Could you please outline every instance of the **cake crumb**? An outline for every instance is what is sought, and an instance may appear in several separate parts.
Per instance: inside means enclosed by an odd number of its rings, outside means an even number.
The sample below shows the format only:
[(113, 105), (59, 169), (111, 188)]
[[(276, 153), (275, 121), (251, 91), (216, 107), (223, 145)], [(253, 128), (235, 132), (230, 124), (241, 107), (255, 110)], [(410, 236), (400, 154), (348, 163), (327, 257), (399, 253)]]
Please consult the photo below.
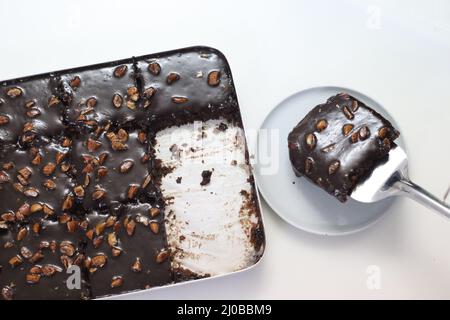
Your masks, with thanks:
[(204, 186), (209, 184), (211, 179), (212, 171), (208, 170), (204, 170), (201, 175), (202, 177), (202, 181), (200, 183), (201, 186)]

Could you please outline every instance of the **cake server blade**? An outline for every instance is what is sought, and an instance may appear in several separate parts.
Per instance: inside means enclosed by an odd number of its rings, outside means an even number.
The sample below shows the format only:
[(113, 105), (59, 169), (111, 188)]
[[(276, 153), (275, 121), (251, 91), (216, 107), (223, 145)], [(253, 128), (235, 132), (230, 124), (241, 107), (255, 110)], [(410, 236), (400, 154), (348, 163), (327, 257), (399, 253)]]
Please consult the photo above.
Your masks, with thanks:
[(397, 146), (389, 152), (389, 160), (376, 168), (373, 172), (370, 177), (356, 187), (351, 196), (355, 200), (360, 202), (369, 203), (375, 202), (393, 196), (404, 195), (424, 205), (449, 218), (450, 218), (450, 206), (433, 195), (410, 180), (408, 174), (408, 160), (405, 152), (401, 147)]

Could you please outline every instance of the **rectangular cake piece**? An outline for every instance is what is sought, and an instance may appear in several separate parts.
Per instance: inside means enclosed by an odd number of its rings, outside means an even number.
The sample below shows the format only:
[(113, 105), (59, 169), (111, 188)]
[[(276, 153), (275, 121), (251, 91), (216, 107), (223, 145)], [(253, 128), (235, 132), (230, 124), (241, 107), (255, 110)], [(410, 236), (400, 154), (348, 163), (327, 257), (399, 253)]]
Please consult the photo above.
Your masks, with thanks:
[(63, 119), (64, 107), (61, 101), (58, 97), (57, 90), (59, 82), (54, 76), (35, 76), (13, 83), (0, 83), (0, 144), (13, 144), (18, 142), (23, 146), (28, 145), (41, 136), (50, 137), (60, 134), (64, 128)]
[[(73, 182), (69, 173), (70, 169), (70, 148), (65, 137), (62, 136), (54, 139), (40, 138), (40, 143), (35, 146), (25, 149), (18, 148), (16, 145), (10, 145), (4, 146), (0, 158), (0, 174), (2, 178), (0, 185), (1, 198), (0, 205), (0, 213), (17, 213), (19, 209), (25, 206), (33, 207), (32, 213), (34, 217), (38, 216), (42, 218), (49, 217), (55, 217), (70, 209), (68, 205), (71, 201), (70, 196), (73, 186)], [(22, 214), (16, 218), (24, 218)]]
[(58, 90), (60, 98), (66, 106), (64, 118), (70, 127), (77, 126), (76, 130), (83, 128), (94, 129), (99, 126), (112, 125), (116, 127), (134, 126), (139, 122), (145, 120), (145, 116), (141, 108), (138, 108), (138, 102), (140, 99), (140, 92), (136, 80), (136, 70), (132, 59), (128, 59), (112, 63), (107, 63), (71, 71), (59, 75), (59, 85)]
[[(84, 253), (85, 247), (80, 230), (73, 228), (68, 228), (65, 221), (54, 221), (47, 219), (41, 219), (31, 214), (29, 219), (25, 219), (16, 224), (0, 222), (0, 288), (1, 292), (0, 299), (12, 300), (71, 299), (87, 299), (91, 297), (87, 280), (87, 274), (84, 267)], [(72, 266), (77, 266), (79, 271), (66, 271)]]
[(101, 297), (120, 293), (146, 289), (167, 284), (172, 282), (172, 272), (170, 266), (170, 254), (167, 249), (164, 225), (163, 221), (164, 217), (163, 211), (158, 204), (163, 202), (157, 195), (152, 203), (140, 203), (124, 205), (116, 212), (119, 214), (101, 214), (97, 212), (90, 213), (86, 216), (87, 226), (86, 234), (88, 238), (86, 253), (90, 286), (93, 297)]
[(153, 130), (161, 129), (175, 125), (190, 123), (195, 120), (205, 120), (222, 118), (240, 120), (240, 114), (235, 91), (233, 85), (231, 72), (225, 57), (217, 50), (206, 47), (184, 49), (155, 55), (150, 55), (136, 58), (136, 64), (139, 71), (137, 78), (142, 92), (140, 104), (147, 113)]
[(150, 150), (147, 140), (147, 134), (139, 130), (121, 128), (114, 130), (112, 128), (98, 127), (96, 131), (91, 133), (82, 132), (74, 135), (72, 141), (72, 150), (71, 157), (76, 184), (73, 189), (74, 200), (85, 213), (93, 209), (112, 211), (117, 204), (123, 203), (134, 202), (138, 199), (148, 199), (151, 185), (149, 183), (151, 179), (149, 170)]
[(289, 154), (293, 169), (297, 176), (304, 176), (309, 180), (340, 200), (344, 203), (358, 184), (370, 175), (377, 166), (387, 160), (389, 151), (395, 147), (394, 140), (399, 136), (399, 132), (395, 129), (389, 121), (357, 99), (345, 93), (341, 93), (328, 99), (326, 103), (317, 106), (307, 114), (303, 120), (291, 131), (288, 137)]

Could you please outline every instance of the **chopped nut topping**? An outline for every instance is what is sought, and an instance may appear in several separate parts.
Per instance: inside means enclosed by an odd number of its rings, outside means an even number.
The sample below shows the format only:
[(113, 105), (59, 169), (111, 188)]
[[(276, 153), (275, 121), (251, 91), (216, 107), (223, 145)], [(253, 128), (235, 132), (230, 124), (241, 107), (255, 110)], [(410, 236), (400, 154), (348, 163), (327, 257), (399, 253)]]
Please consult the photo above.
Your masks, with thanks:
[(169, 257), (169, 253), (168, 251), (164, 249), (159, 252), (158, 253), (156, 256), (156, 262), (158, 263), (162, 263)]
[(21, 96), (23, 92), (21, 88), (17, 87), (12, 87), (6, 90), (6, 95), (11, 98), (16, 98)]
[(382, 139), (386, 138), (389, 131), (390, 130), (386, 127), (383, 127), (379, 129), (378, 133), (378, 137), (381, 139)]
[(112, 227), (115, 223), (117, 219), (115, 216), (110, 216), (106, 219), (105, 224), (107, 228)]
[(39, 233), (41, 229), (41, 224), (37, 222), (33, 224), (32, 227), (32, 232), (36, 234), (40, 234)]
[(43, 212), (47, 215), (45, 216), (52, 216), (54, 213), (54, 209), (48, 205), (46, 204), (44, 204), (43, 208)]
[(100, 222), (102, 223), (98, 223), (95, 228), (95, 232), (97, 236), (102, 234), (104, 231), (106, 227), (106, 223), (104, 222)]
[(20, 256), (16, 255), (17, 256), (13, 256), (9, 261), (9, 264), (13, 267), (17, 267), (18, 265), (22, 264), (23, 260), (22, 259)]
[(173, 103), (178, 104), (180, 104), (188, 102), (188, 98), (187, 97), (177, 96), (173, 96), (171, 99)]
[(134, 220), (130, 220), (125, 224), (125, 228), (128, 235), (131, 236), (133, 235), (135, 230), (136, 224)]
[(39, 203), (35, 203), (31, 205), (30, 212), (33, 213), (38, 212), (43, 210), (43, 205)]
[(65, 157), (66, 157), (67, 153), (59, 152), (57, 152), (55, 157), (56, 163), (57, 164), (61, 164), (61, 163)]
[(61, 253), (70, 257), (74, 255), (75, 251), (75, 248), (73, 244), (69, 241), (62, 241), (60, 245), (60, 251)]
[(51, 163), (47, 163), (42, 169), (42, 173), (47, 176), (49, 176), (53, 174), (55, 170), (56, 166), (55, 164), (50, 162)]
[(67, 195), (63, 203), (62, 208), (63, 211), (68, 210), (72, 208), (73, 204), (74, 201), (73, 196), (69, 195)]
[(134, 162), (131, 160), (125, 160), (120, 166), (120, 172), (122, 173), (126, 173), (131, 170), (132, 166), (133, 168)]
[(88, 151), (92, 152), (98, 149), (101, 145), (102, 144), (98, 141), (94, 140), (90, 138), (89, 138), (86, 143), (86, 147), (88, 150)]
[(106, 194), (106, 191), (102, 189), (98, 189), (94, 191), (92, 195), (92, 199), (95, 200), (99, 200), (103, 198)]
[(130, 185), (128, 189), (127, 196), (129, 200), (130, 198), (130, 200), (135, 198), (139, 189), (139, 186), (137, 185)]
[(0, 126), (8, 124), (10, 120), (8, 116), (6, 115), (0, 115)]
[(28, 203), (24, 203), (24, 204), (20, 206), (16, 213), (16, 218), (19, 220), (23, 220), (23, 217), (28, 216), (31, 212), (31, 207)]
[(124, 281), (122, 276), (114, 276), (111, 283), (111, 288), (114, 288), (122, 286)]
[(116, 67), (113, 74), (114, 74), (115, 77), (119, 78), (123, 77), (126, 73), (128, 68), (126, 65), (123, 65)]
[(112, 247), (116, 246), (118, 241), (117, 242), (117, 238), (115, 232), (113, 232), (108, 235), (108, 244)]
[(105, 265), (107, 261), (107, 257), (104, 255), (97, 255), (93, 257), (92, 258), (92, 266), (99, 268), (101, 268)]
[(32, 256), (33, 255), (30, 249), (24, 246), (25, 247), (21, 247), (20, 252), (22, 256), (26, 259), (30, 259)]
[(149, 87), (144, 90), (143, 95), (146, 99), (149, 99), (153, 97), (156, 92), (156, 89), (152, 87)]
[(149, 64), (148, 69), (150, 73), (156, 76), (156, 75), (160, 75), (159, 74), (161, 70), (161, 69), (160, 65), (156, 62), (153, 62)]
[(1, 215), (1, 219), (4, 221), (9, 222), (14, 222), (16, 219), (15, 215), (13, 214), (15, 213), (10, 212), (6, 212)]
[(100, 246), (103, 242), (103, 236), (97, 236), (99, 237), (95, 237), (92, 242), (94, 247), (95, 248), (101, 247)]
[(32, 109), (27, 110), (26, 115), (31, 118), (33, 118), (38, 117), (41, 113), (40, 109), (38, 108), (30, 108)]
[(94, 97), (89, 98), (86, 102), (86, 106), (90, 109), (94, 108), (97, 103), (97, 99)]
[(36, 266), (31, 267), (29, 271), (30, 274), (40, 274), (42, 273), (42, 269), (41, 267), (36, 265)]
[(57, 97), (53, 95), (49, 100), (48, 105), (50, 107), (54, 106), (60, 103), (59, 97), (58, 99)]
[(75, 195), (79, 198), (83, 198), (85, 194), (85, 192), (83, 186), (77, 185), (79, 186), (75, 186), (73, 190), (74, 190)]
[(27, 283), (31, 284), (35, 284), (39, 282), (41, 276), (38, 274), (28, 274), (27, 273), (26, 278)]
[(49, 179), (48, 178), (45, 182), (44, 180), (43, 186), (48, 190), (54, 190), (56, 188), (56, 184), (53, 180)]
[(211, 71), (208, 75), (207, 81), (209, 86), (215, 86), (219, 85), (220, 81), (220, 71)]
[(176, 81), (180, 79), (180, 75), (178, 73), (174, 72), (170, 72), (167, 77), (166, 80), (167, 84), (169, 84), (169, 85)]
[(66, 227), (67, 225), (67, 230), (70, 232), (75, 232), (77, 230), (79, 222), (75, 220), (70, 220), (72, 221), (67, 222)]
[(362, 127), (359, 131), (359, 137), (361, 141), (366, 140), (370, 135), (370, 131), (368, 127), (366, 126)]
[(348, 136), (348, 134), (352, 131), (354, 126), (351, 124), (345, 124), (342, 129), (342, 132), (344, 136)]
[(73, 265), (73, 261), (70, 257), (66, 255), (62, 255), (60, 258), (60, 260), (63, 265), (66, 269), (72, 265)]
[(312, 133), (306, 135), (305, 140), (308, 147), (308, 148), (312, 150), (316, 145), (316, 138), (314, 134)]
[(121, 107), (123, 103), (123, 99), (121, 95), (117, 93), (115, 94), (114, 95), (112, 101), (114, 107), (119, 108)]
[(328, 125), (328, 122), (326, 120), (322, 119), (317, 122), (316, 127), (317, 131), (321, 132), (322, 131), (326, 129)]
[(119, 129), (117, 133), (117, 137), (119, 141), (125, 143), (128, 139), (128, 133), (123, 129)]
[(0, 184), (9, 182), (10, 180), (10, 178), (8, 174), (4, 171), (0, 171)]
[(28, 229), (25, 227), (21, 227), (18, 232), (16, 237), (17, 241), (20, 241), (24, 239), (28, 233)]
[(30, 188), (25, 189), (23, 192), (25, 196), (33, 198), (37, 197), (39, 195), (39, 191), (35, 188), (34, 187), (30, 187)]
[(150, 212), (150, 216), (153, 218), (154, 218), (160, 214), (160, 209), (155, 207), (153, 207), (148, 211)]
[(305, 172), (306, 174), (310, 174), (312, 171), (314, 163), (314, 160), (311, 158), (309, 157), (305, 159)]
[(12, 290), (11, 286), (6, 286), (4, 287), (3, 287), (1, 292), (2, 294), (3, 299), (8, 300), (12, 300), (13, 298), (13, 288)]
[(102, 166), (101, 167), (97, 169), (97, 176), (98, 178), (102, 178), (106, 176), (108, 172), (108, 169), (106, 167)]
[(350, 139), (351, 143), (355, 143), (358, 142), (359, 138), (359, 134), (358, 132), (354, 132), (351, 136)]
[(62, 272), (62, 270), (60, 267), (53, 265), (47, 264), (42, 267), (42, 274), (47, 277), (53, 276), (56, 272)]
[(148, 186), (151, 181), (151, 176), (149, 173), (145, 178), (143, 183), (142, 184), (142, 188), (146, 188)]
[(344, 115), (348, 118), (347, 119), (351, 120), (355, 117), (354, 116), (351, 110), (346, 106), (344, 106), (343, 111)]
[(133, 86), (134, 87), (129, 87), (127, 90), (127, 95), (128, 99), (134, 102), (137, 102), (139, 99), (139, 92), (137, 87)]
[(149, 226), (150, 226), (151, 231), (155, 234), (158, 234), (159, 232), (159, 224), (156, 222), (151, 222)]
[(339, 168), (340, 166), (340, 162), (337, 160), (333, 161), (329, 166), (328, 171), (329, 175), (331, 175), (335, 173)]
[(80, 86), (81, 82), (81, 80), (79, 76), (76, 76), (70, 80), (69, 85), (74, 89), (78, 88)]
[(139, 258), (136, 258), (136, 259), (132, 266), (131, 267), (132, 271), (136, 272), (138, 272), (136, 273), (141, 272), (142, 268), (142, 266), (141, 262)]
[(91, 229), (89, 230), (85, 233), (86, 237), (90, 240), (92, 240), (94, 236), (94, 229)]
[(37, 153), (31, 162), (34, 165), (39, 165), (41, 163), (42, 159), (42, 158), (41, 154)]
[(112, 250), (112, 255), (113, 257), (117, 257), (122, 253), (122, 249), (118, 247), (113, 247)]

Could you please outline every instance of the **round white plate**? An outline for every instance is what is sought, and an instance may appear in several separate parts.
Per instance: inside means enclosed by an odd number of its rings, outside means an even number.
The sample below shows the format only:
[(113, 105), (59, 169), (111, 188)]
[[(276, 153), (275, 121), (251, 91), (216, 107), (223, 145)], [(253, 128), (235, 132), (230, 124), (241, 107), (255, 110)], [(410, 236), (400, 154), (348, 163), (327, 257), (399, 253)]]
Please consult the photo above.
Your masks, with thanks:
[[(274, 108), (265, 119), (258, 133), (256, 171), (256, 181), (259, 189), (266, 201), (277, 214), (293, 226), (306, 231), (322, 235), (342, 235), (352, 233), (366, 228), (374, 223), (388, 208), (395, 198), (386, 199), (376, 203), (368, 204), (358, 202), (350, 198), (346, 203), (342, 203), (305, 179), (296, 177), (292, 169), (288, 154), (287, 137), (292, 128), (315, 106), (326, 101), (330, 97), (341, 92), (346, 92), (370, 106), (390, 121), (397, 128), (397, 124), (380, 104), (363, 94), (346, 88), (326, 86), (313, 88), (301, 91), (287, 98)], [(401, 138), (398, 142), (400, 146), (404, 147)]]

